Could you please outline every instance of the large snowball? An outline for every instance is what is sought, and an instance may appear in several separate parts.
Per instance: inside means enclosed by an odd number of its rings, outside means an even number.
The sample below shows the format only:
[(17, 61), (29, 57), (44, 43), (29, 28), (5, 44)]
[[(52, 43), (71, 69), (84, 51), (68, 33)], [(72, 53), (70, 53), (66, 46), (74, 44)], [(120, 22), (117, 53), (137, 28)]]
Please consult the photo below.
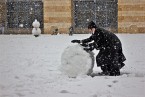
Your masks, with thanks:
[(72, 46), (68, 46), (64, 51), (62, 54), (61, 59), (61, 71), (65, 74), (70, 77), (77, 77), (79, 75), (90, 75), (92, 72), (94, 65), (94, 54), (91, 52), (89, 52), (89, 53), (84, 50), (82, 46), (78, 45), (74, 45)]

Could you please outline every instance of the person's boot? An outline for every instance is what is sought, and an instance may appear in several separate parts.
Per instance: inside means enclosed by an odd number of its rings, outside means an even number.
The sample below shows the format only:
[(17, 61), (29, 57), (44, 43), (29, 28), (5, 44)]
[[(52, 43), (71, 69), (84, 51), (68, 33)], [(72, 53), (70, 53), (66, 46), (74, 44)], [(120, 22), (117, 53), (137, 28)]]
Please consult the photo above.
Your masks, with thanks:
[(97, 74), (101, 76), (102, 74), (102, 76), (106, 75), (110, 75), (110, 73), (108, 69), (108, 66), (101, 66), (101, 70), (103, 71)]
[(115, 69), (111, 71), (110, 72), (110, 76), (119, 76), (120, 74), (120, 70), (119, 69)]
[(109, 77), (110, 73), (111, 72), (105, 71), (98, 73), (98, 75), (103, 76), (107, 76), (108, 75)]

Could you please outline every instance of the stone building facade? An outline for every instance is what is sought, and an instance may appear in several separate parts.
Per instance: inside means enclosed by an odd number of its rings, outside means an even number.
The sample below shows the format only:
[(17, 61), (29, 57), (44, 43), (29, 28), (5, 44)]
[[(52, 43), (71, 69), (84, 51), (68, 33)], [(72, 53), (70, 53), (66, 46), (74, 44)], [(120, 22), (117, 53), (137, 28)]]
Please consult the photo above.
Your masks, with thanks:
[(118, 0), (118, 32), (123, 33), (145, 33), (145, 0)]
[(51, 34), (53, 28), (58, 28), (59, 33), (69, 33), (69, 26), (73, 26), (76, 33), (87, 33), (87, 25), (86, 27), (87, 22), (91, 21), (92, 20), (96, 22), (96, 24), (97, 24), (106, 29), (110, 30), (115, 33), (145, 33), (145, 0), (0, 0), (0, 35), (2, 26), (4, 26), (4, 33), (7, 34), (30, 34), (32, 29), (32, 25), (31, 25), (34, 19), (38, 19), (39, 22), (40, 20), (41, 25), (41, 29), (43, 34)]
[(44, 32), (50, 34), (51, 32), (51, 28), (54, 26), (58, 27), (60, 33), (68, 33), (68, 30), (69, 28), (72, 24), (72, 1), (70, 0), (43, 0), (44, 4)]

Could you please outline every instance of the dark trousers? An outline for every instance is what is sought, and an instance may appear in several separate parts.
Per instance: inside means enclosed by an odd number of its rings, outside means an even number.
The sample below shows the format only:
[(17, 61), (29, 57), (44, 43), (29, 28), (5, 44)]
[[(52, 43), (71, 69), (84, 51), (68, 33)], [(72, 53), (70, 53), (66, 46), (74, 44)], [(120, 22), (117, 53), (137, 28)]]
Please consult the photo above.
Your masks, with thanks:
[(115, 66), (116, 65), (105, 65), (101, 66), (101, 69), (105, 75), (116, 76), (120, 75), (120, 69), (126, 64), (122, 63), (118, 63), (120, 64)]

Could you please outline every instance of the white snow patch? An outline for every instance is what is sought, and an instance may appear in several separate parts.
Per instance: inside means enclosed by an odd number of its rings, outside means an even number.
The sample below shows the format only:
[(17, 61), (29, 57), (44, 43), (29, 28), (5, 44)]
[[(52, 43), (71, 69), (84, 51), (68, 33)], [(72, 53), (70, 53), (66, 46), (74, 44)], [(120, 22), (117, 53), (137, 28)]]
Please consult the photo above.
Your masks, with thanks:
[[(61, 65), (61, 58), (62, 54), (68, 45), (73, 45), (70, 40), (77, 39), (82, 39), (86, 38), (90, 36), (89, 34), (81, 34), (70, 36), (65, 34), (61, 35), (62, 34), (54, 36), (50, 35), (41, 35), (41, 37), (36, 38), (32, 35), (0, 35), (0, 97), (144, 97), (145, 95), (145, 53), (144, 55), (145, 49), (145, 34), (116, 34), (121, 39), (124, 53), (127, 59), (125, 62), (126, 66), (122, 68), (121, 72), (121, 76), (97, 76), (93, 77), (87, 76), (78, 76), (75, 78), (69, 78), (65, 75), (60, 72), (59, 68)], [(98, 68), (95, 63), (93, 71), (98, 72), (99, 68)]]

